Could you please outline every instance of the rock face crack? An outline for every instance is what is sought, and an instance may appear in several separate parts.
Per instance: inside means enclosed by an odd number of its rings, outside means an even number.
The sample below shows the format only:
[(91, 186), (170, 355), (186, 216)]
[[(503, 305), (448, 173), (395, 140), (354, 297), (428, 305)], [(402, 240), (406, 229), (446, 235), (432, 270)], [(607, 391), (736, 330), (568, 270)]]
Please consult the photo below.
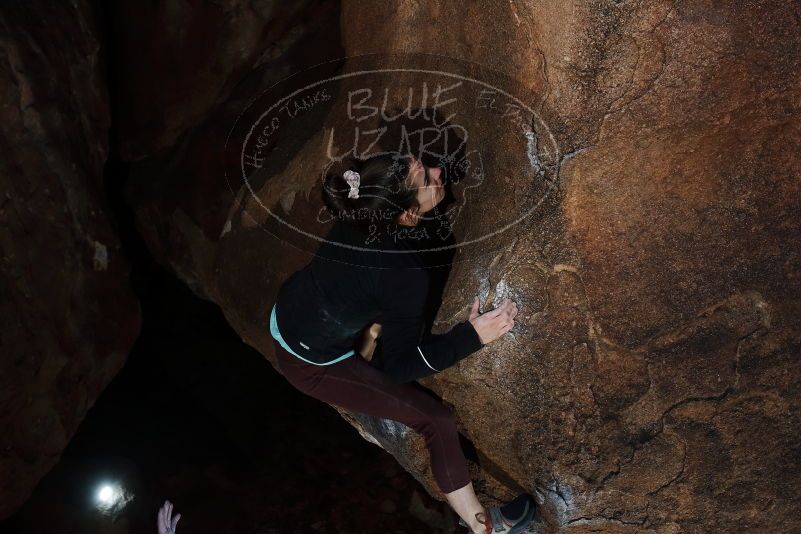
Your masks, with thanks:
[(695, 403), (701, 403), (708, 402), (718, 404), (730, 395), (734, 391), (734, 387), (728, 387), (724, 392), (719, 395), (704, 397), (692, 397), (684, 399), (672, 405), (664, 411), (659, 421), (659, 427), (657, 433), (650, 437), (649, 441), (659, 436), (664, 431), (665, 425), (665, 418), (669, 416), (674, 411), (688, 404)]
[(631, 525), (636, 526), (641, 526), (645, 524), (647, 520), (647, 517), (638, 521), (628, 521), (606, 516), (597, 516), (593, 517), (581, 517), (569, 520), (564, 524), (569, 525), (598, 525), (604, 523), (611, 523), (629, 526)]
[(548, 75), (548, 63), (547, 58), (542, 50), (538, 48), (536, 52), (540, 55), (541, 61), (541, 67), (542, 75), (544, 80), (545, 88), (544, 92), (541, 98), (540, 104), (538, 109), (538, 113), (541, 117), (543, 110), (543, 108), (551, 92), (551, 84)]
[(654, 490), (648, 492), (647, 495), (655, 495), (664, 489), (668, 487), (680, 479), (683, 475), (685, 471), (686, 465), (687, 451), (687, 447), (686, 443), (682, 442), (682, 463), (681, 468), (675, 476), (665, 483), (660, 486)]

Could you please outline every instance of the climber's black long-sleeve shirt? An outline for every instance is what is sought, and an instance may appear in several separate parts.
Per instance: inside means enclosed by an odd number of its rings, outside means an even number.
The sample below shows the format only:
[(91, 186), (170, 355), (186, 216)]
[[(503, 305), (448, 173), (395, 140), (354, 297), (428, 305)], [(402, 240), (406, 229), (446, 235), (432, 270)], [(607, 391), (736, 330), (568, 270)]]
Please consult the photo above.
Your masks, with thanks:
[[(384, 226), (379, 241), (375, 237), (346, 222), (337, 220), (329, 231), (315, 256), (307, 266), (291, 275), (279, 289), (275, 307), (276, 323), (282, 338), (295, 353), (310, 362), (325, 364), (356, 348), (365, 327), (373, 323), (382, 324), (382, 331), (371, 364), (383, 370), (393, 382), (402, 383), (435, 374), (483, 347), (479, 337), (469, 320), (456, 324), (446, 333), (439, 335), (424, 333), (424, 307), (429, 288), (429, 275), (412, 238), (396, 239), (387, 234), (406, 227)], [(362, 357), (358, 353), (349, 357)]]

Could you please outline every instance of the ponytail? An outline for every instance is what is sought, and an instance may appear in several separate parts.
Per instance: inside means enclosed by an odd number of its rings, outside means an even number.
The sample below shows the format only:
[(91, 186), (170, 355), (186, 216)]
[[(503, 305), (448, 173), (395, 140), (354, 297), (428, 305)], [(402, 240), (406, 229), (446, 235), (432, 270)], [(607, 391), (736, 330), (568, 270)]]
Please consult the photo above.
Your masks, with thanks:
[(359, 173), (360, 179), (358, 198), (349, 198), (350, 187), (342, 173), (334, 172), (327, 173), (323, 185), (322, 195), (324, 204), (334, 217), (367, 229), (371, 224), (396, 222), (397, 216), (407, 209), (415, 210), (418, 206), (416, 190), (409, 188), (406, 181), (410, 168), (410, 160), (394, 152), (374, 155), (364, 159), (351, 158), (348, 169)]

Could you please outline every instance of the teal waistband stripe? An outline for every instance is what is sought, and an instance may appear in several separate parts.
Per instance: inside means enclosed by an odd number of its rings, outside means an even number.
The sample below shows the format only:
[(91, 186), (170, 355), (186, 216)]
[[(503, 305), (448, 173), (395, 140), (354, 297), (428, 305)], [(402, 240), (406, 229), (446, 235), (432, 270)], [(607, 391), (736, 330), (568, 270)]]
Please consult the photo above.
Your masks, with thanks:
[(354, 350), (349, 351), (332, 361), (325, 363), (319, 363), (313, 362), (304, 358), (292, 350), (284, 340), (278, 330), (276, 318), (276, 305), (274, 305), (271, 312), (270, 321), (270, 331), (273, 338), (277, 340), (282, 347), (293, 355), (306, 362), (315, 365), (330, 365), (343, 360), (355, 354)]

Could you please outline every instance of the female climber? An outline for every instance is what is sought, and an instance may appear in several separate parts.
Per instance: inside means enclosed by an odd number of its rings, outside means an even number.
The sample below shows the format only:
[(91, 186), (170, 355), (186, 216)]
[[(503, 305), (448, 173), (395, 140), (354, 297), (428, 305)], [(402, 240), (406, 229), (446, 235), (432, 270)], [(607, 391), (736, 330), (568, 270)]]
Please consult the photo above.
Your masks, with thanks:
[(438, 373), (508, 332), (513, 326), (518, 306), (508, 298), (496, 309), (479, 314), (479, 298), (474, 298), (468, 320), (456, 324), (447, 333), (436, 335), (424, 332), (424, 309), (429, 281), (421, 255), (415, 251), (415, 229), (424, 214), (430, 211), (445, 197), (445, 170), (425, 165), (417, 158), (392, 152), (351, 159), (351, 169), (341, 174), (328, 173), (323, 186), (323, 202), (336, 220), (310, 263), (292, 275), (282, 284), (269, 318), (278, 369), (295, 388), (319, 400), (355, 412), (398, 421), (424, 436), (434, 479), (463, 525), (475, 533), (520, 532), (533, 518), (535, 504), (531, 495), (523, 494), (503, 506), (484, 508), (476, 497), (459, 440), (454, 415), (444, 404), (413, 380)]

